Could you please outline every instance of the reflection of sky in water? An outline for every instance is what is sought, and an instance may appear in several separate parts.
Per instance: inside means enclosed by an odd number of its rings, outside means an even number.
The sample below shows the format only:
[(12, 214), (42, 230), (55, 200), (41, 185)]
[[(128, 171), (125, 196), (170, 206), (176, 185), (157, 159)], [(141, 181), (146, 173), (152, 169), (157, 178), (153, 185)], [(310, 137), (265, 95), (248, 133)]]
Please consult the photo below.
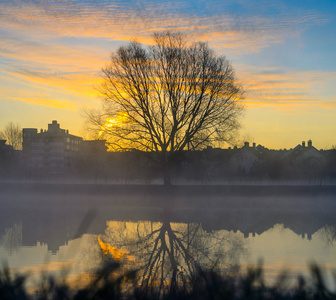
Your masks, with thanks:
[[(36, 246), (22, 246), (12, 250), (6, 249), (0, 244), (0, 261), (5, 262), (13, 272), (18, 273), (28, 274), (32, 284), (35, 280), (38, 284), (42, 274), (45, 275), (58, 277), (59, 276), (66, 277), (69, 281), (75, 283), (82, 275), (85, 276), (85, 272), (91, 270), (96, 269), (101, 260), (101, 255), (96, 235), (86, 234), (79, 238), (68, 242), (67, 244), (60, 246), (58, 251), (54, 254), (48, 249), (48, 245), (38, 242), (37, 241)], [(82, 277), (80, 281), (84, 281)]]
[(249, 252), (250, 254), (248, 260), (249, 263), (256, 263), (259, 258), (263, 259), (264, 268), (268, 278), (273, 280), (283, 270), (289, 270), (293, 275), (302, 274), (306, 275), (309, 271), (309, 263), (316, 262), (323, 267), (330, 269), (336, 269), (336, 244), (335, 240), (336, 236), (330, 231), (331, 227), (323, 227), (309, 237), (306, 233), (304, 236), (296, 234), (290, 228), (284, 228), (282, 224), (278, 224), (259, 235), (251, 236), (247, 237)]
[[(336, 269), (336, 255), (335, 228), (331, 226), (325, 226), (311, 235), (299, 235), (279, 223), (260, 234), (249, 234), (245, 236), (239, 231), (216, 230), (209, 232), (204, 230), (199, 223), (168, 223), (170, 229), (176, 234), (177, 244), (185, 246), (200, 266), (211, 266), (212, 261), (216, 261), (222, 267), (241, 263), (243, 270), (247, 265), (256, 264), (262, 257), (266, 278), (272, 281), (284, 268), (294, 274), (308, 274), (308, 263), (314, 261), (329, 269)], [(130, 222), (108, 221), (105, 233), (100, 235), (94, 234), (85, 234), (81, 237), (70, 241), (63, 245), (53, 254), (48, 249), (48, 245), (37, 242), (36, 246), (29, 247), (20, 245), (16, 241), (20, 239), (20, 226), (16, 224), (16, 230), (7, 230), (1, 239), (0, 252), (0, 261), (6, 260), (10, 268), (16, 271), (29, 272), (33, 274), (39, 274), (44, 270), (51, 274), (56, 274), (70, 267), (70, 271), (68, 275), (70, 279), (86, 270), (94, 269), (100, 264), (102, 253), (98, 241), (98, 236), (107, 243), (117, 248), (127, 250), (134, 261), (132, 265), (143, 266), (154, 246), (155, 239), (160, 233), (163, 223), (157, 222)], [(185, 260), (180, 253), (176, 260), (183, 266)], [(169, 246), (168, 230), (163, 241)], [(9, 234), (12, 234), (13, 244), (9, 243)], [(219, 258), (219, 253), (224, 254)], [(11, 244), (12, 248), (7, 247)]]

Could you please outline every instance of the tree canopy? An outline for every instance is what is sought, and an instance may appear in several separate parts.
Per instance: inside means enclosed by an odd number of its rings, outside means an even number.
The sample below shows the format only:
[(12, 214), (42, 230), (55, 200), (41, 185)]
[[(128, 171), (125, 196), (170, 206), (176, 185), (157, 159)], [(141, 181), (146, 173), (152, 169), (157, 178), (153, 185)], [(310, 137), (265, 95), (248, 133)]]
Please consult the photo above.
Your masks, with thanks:
[(8, 122), (10, 123), (7, 123), (2, 131), (0, 131), (0, 139), (4, 139), (8, 145), (12, 146), (14, 150), (21, 150), (22, 148), (22, 130), (19, 124), (16, 124), (12, 122)]
[(111, 55), (111, 62), (103, 70), (104, 83), (100, 87), (100, 91), (104, 99), (102, 110), (91, 112), (90, 117), (91, 122), (98, 131), (99, 137), (107, 139), (112, 150), (128, 150), (133, 149), (158, 152), (162, 165), (167, 165), (174, 154), (189, 149), (200, 149), (213, 144), (231, 140), (239, 126), (238, 117), (242, 110), (241, 102), (242, 96), (242, 89), (236, 82), (234, 71), (230, 62), (223, 56), (219, 56), (205, 43), (201, 42), (189, 43), (185, 35), (180, 33), (164, 32), (154, 34), (153, 45), (145, 46), (135, 41), (121, 47)]

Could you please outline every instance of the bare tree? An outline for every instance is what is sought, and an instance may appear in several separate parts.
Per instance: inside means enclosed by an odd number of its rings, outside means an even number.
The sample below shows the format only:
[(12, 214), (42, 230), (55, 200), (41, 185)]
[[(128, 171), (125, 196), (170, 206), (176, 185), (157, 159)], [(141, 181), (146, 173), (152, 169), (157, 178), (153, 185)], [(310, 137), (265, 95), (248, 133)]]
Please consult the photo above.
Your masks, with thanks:
[(135, 41), (119, 48), (111, 57), (111, 63), (103, 69), (104, 83), (100, 86), (100, 91), (104, 98), (103, 108), (100, 112), (96, 111), (89, 114), (91, 122), (99, 132), (101, 138), (108, 138), (112, 150), (126, 150), (135, 149), (156, 152), (164, 171), (164, 184), (170, 184), (170, 176), (169, 165), (172, 158), (175, 154), (188, 149), (200, 149), (206, 146), (230, 140), (239, 126), (237, 119), (242, 109), (240, 102), (242, 95), (242, 88), (237, 84), (232, 66), (224, 56), (219, 56), (203, 42), (189, 43), (182, 33), (162, 32), (154, 34), (154, 44), (146, 47)]
[(11, 146), (16, 150), (21, 150), (22, 148), (22, 130), (19, 124), (16, 124), (12, 122), (9, 122), (0, 133), (0, 139), (3, 139), (7, 141), (6, 143)]
[(123, 226), (120, 221), (118, 226), (111, 226), (106, 230), (104, 238), (111, 241), (113, 245), (120, 249), (126, 249), (129, 254), (140, 267), (139, 278), (139, 288), (146, 292), (155, 286), (157, 293), (157, 298), (160, 300), (165, 293), (173, 293), (180, 284), (196, 277), (200, 269), (204, 270), (216, 268), (220, 268), (229, 270), (238, 268), (240, 257), (246, 253), (246, 246), (242, 235), (228, 232), (206, 232), (200, 223), (192, 223), (184, 224), (171, 222), (166, 218), (161, 222), (138, 221), (135, 228)]

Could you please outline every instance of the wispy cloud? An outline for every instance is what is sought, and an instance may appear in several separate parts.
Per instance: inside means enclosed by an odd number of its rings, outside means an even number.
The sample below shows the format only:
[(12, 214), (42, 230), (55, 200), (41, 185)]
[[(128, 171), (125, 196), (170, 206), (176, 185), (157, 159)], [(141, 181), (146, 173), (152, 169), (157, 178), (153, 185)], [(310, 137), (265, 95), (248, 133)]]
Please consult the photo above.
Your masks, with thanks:
[(96, 98), (98, 93), (96, 89), (95, 90), (95, 85), (99, 85), (101, 79), (96, 73), (80, 72), (79, 73), (73, 72), (59, 74), (57, 73), (46, 71), (34, 71), (23, 69), (21, 69), (14, 72), (7, 72), (7, 74), (12, 76), (18, 79), (22, 79), (29, 85), (52, 91), (58, 91), (62, 90), (82, 95), (83, 96)]
[(92, 46), (85, 46), (79, 47), (75, 45), (65, 45), (58, 41), (32, 41), (26, 37), (18, 38), (8, 37), (8, 35), (0, 33), (0, 37), (2, 42), (0, 45), (0, 56), (20, 65), (34, 66), (46, 69), (50, 68), (65, 72), (71, 70), (91, 70), (99, 68), (104, 62), (102, 58), (103, 55), (107, 56), (103, 51)]
[[(246, 91), (246, 97), (245, 102), (249, 107), (258, 106), (272, 106), (281, 109), (289, 109), (294, 106), (310, 106), (313, 108), (320, 107), (336, 109), (336, 97), (332, 97), (325, 93), (326, 86), (332, 86), (336, 79), (336, 72), (318, 71), (298, 71), (290, 70), (268, 69), (264, 69), (248, 66), (243, 66), (244, 71), (239, 72), (240, 80), (244, 83), (244, 87)], [(336, 92), (336, 86), (331, 88)]]
[(16, 101), (20, 101), (31, 104), (36, 105), (40, 105), (55, 108), (62, 109), (66, 109), (75, 110), (75, 106), (70, 104), (67, 102), (55, 99), (46, 98), (42, 98), (34, 97), (36, 98), (20, 97), (8, 97), (7, 99)]
[[(275, 112), (279, 115), (297, 114), (302, 113), (301, 121), (314, 110), (323, 113), (336, 110), (336, 72), (325, 71), (321, 68), (317, 71), (304, 66), (290, 69), (271, 57), (266, 63), (261, 56), (266, 52), (285, 45), (289, 40), (297, 42), (297, 48), (306, 46), (301, 44), (304, 35), (309, 29), (328, 24), (335, 19), (333, 11), (317, 10), (317, 5), (308, 6), (301, 1), (294, 1), (296, 5), (289, 5), (290, 1), (274, 0), (246, 0), (242, 1), (228, 0), (191, 1), (187, 0), (132, 0), (126, 1), (112, 0), (22, 0), (0, 1), (0, 99), (10, 100), (16, 103), (20, 101), (29, 104), (57, 108), (70, 115), (73, 110), (77, 112), (83, 105), (92, 106), (96, 104), (98, 92), (93, 87), (102, 80), (99, 76), (100, 70), (109, 60), (109, 54), (125, 41), (135, 38), (144, 43), (150, 43), (153, 31), (169, 29), (183, 31), (196, 40), (206, 41), (219, 53), (225, 54), (229, 59), (234, 59), (238, 77), (246, 91), (246, 106), (251, 112), (249, 120), (257, 125), (265, 110)], [(328, 118), (324, 126), (329, 128), (332, 123)], [(261, 127), (255, 129), (266, 128), (263, 121)], [(255, 57), (258, 61), (252, 61)], [(254, 67), (260, 63), (260, 67)]]
[[(255, 10), (251, 9), (251, 0), (241, 5), (242, 11), (249, 11), (238, 15), (231, 7), (235, 2), (210, 1), (208, 5), (203, 5), (201, 10), (196, 10), (192, 2), (184, 1), (167, 1), (158, 3), (154, 1), (133, 1), (129, 2), (111, 1), (69, 1), (57, 0), (51, 3), (47, 1), (29, 2), (20, 0), (2, 4), (3, 8), (0, 18), (3, 26), (22, 32), (29, 32), (33, 31), (40, 36), (49, 36), (102, 37), (115, 40), (123, 40), (136, 37), (146, 40), (155, 30), (170, 29), (177, 29), (190, 33), (194, 33), (215, 43), (231, 48), (252, 50), (256, 51), (272, 43), (277, 43), (287, 36), (295, 34), (302, 29), (315, 23), (326, 22), (329, 17), (312, 11), (303, 12), (299, 10), (287, 11), (278, 11), (268, 16), (262, 16)], [(246, 45), (242, 49), (241, 45)]]

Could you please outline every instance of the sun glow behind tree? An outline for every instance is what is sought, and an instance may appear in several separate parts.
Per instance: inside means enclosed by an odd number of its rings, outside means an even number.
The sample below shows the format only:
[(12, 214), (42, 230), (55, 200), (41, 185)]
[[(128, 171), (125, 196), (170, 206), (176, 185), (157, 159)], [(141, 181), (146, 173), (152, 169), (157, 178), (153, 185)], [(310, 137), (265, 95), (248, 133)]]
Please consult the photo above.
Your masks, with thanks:
[(231, 64), (224, 56), (218, 55), (205, 43), (201, 42), (191, 43), (185, 35), (180, 32), (157, 32), (153, 37), (154, 45), (150, 46), (144, 46), (134, 41), (125, 46), (120, 47), (116, 52), (111, 54), (111, 62), (103, 70), (104, 81), (99, 89), (103, 98), (103, 108), (89, 113), (89, 122), (95, 127), (98, 137), (106, 139), (111, 150), (122, 151), (136, 150), (153, 152), (157, 153), (159, 163), (163, 170), (165, 184), (170, 184), (170, 164), (173, 158), (184, 150), (195, 150), (232, 141), (236, 134), (239, 124), (238, 120), (243, 109), (241, 101), (243, 94), (242, 87), (237, 83), (235, 73)]
[(166, 152), (172, 152), (184, 150), (189, 146), (193, 149), (198, 149), (219, 141), (225, 142), (231, 139), (233, 133), (239, 126), (237, 119), (240, 114), (242, 108), (239, 102), (242, 97), (242, 89), (236, 82), (234, 71), (229, 61), (224, 56), (219, 56), (203, 42), (189, 44), (187, 37), (180, 33), (162, 32), (154, 35), (155, 46), (144, 47), (136, 42), (131, 42), (128, 46), (120, 47), (117, 52), (112, 54), (111, 63), (103, 69), (104, 82), (99, 89), (104, 99), (102, 110), (93, 116), (90, 121), (99, 127), (99, 135), (105, 134), (118, 140), (123, 141), (122, 146), (115, 143), (114, 150), (124, 150), (135, 149), (147, 151)]
[(106, 135), (108, 135), (110, 131), (114, 129), (116, 127), (121, 127), (131, 121), (130, 120), (130, 119), (127, 113), (128, 112), (120, 112), (114, 117), (107, 117), (105, 123), (102, 125), (100, 130), (98, 134), (98, 138), (102, 138)]

